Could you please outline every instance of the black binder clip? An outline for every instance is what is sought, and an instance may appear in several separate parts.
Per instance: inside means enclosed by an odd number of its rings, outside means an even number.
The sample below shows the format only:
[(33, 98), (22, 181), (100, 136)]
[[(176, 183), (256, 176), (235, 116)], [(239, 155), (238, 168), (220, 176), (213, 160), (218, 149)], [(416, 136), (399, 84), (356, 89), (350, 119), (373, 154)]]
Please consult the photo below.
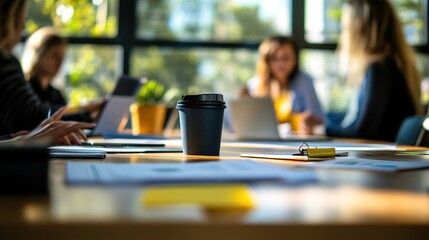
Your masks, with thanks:
[(321, 148), (315, 147), (311, 147), (305, 142), (303, 142), (298, 149), (299, 153), (292, 154), (294, 155), (298, 155), (312, 157), (327, 157), (344, 156), (344, 154), (346, 154), (345, 157), (349, 153), (341, 153), (341, 155), (337, 154), (335, 148), (331, 147)]

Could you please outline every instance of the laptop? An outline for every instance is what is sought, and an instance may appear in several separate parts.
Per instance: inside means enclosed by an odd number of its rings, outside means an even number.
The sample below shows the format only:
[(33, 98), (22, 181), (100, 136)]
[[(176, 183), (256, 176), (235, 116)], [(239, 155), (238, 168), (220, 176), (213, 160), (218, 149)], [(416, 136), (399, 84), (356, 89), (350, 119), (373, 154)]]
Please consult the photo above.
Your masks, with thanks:
[(282, 141), (324, 141), (331, 140), (331, 138), (325, 136), (307, 135), (293, 135), (281, 136), (279, 132), (278, 124), (273, 102), (271, 98), (267, 97), (246, 97), (229, 101), (228, 105), (231, 119), (232, 129), (239, 140)]
[(127, 123), (129, 114), (129, 107), (135, 100), (135, 96), (140, 88), (144, 83), (143, 79), (134, 78), (127, 76), (121, 76), (118, 80), (114, 89), (106, 103), (98, 119), (97, 124), (90, 132), (87, 132), (87, 135), (92, 137), (95, 136), (102, 136), (109, 133), (114, 133), (122, 131)]

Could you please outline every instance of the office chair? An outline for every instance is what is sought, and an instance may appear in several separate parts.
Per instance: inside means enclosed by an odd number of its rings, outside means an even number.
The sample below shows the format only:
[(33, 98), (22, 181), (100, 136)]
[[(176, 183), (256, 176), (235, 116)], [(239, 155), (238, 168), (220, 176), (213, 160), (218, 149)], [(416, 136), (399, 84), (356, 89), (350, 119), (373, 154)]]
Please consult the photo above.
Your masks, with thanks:
[(423, 115), (416, 115), (408, 117), (407, 117), (402, 123), (398, 132), (396, 136), (395, 142), (400, 145), (402, 145), (421, 146), (425, 130), (423, 127), (423, 123), (427, 116)]

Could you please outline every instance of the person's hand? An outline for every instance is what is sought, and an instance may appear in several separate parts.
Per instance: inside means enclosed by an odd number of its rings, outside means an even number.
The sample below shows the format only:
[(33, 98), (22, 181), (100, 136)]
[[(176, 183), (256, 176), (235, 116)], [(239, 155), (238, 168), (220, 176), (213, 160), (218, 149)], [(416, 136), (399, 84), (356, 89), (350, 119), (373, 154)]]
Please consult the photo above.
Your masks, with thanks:
[(40, 142), (45, 143), (51, 145), (57, 145), (59, 144), (64, 145), (79, 145), (83, 141), (87, 140), (86, 134), (84, 133), (82, 129), (95, 127), (94, 123), (75, 122), (69, 121), (52, 121), (41, 125), (34, 130), (27, 134), (18, 136), (12, 140), (18, 143), (36, 143)]
[(11, 134), (12, 139), (13, 138), (23, 135), (25, 135), (31, 132), (32, 131), (25, 130), (24, 130)]
[(55, 121), (59, 121), (64, 114), (67, 110), (68, 109), (67, 106), (62, 106), (64, 107), (59, 108), (55, 113), (48, 118), (43, 121), (38, 127), (41, 127), (47, 125), (52, 122)]
[(85, 105), (80, 107), (81, 110), (89, 112), (91, 117), (93, 120), (97, 120), (99, 116), (107, 101), (107, 97), (102, 99), (90, 102), (89, 103)]
[(45, 120), (37, 127), (32, 131), (21, 131), (12, 135), (13, 139), (9, 140), (8, 142), (16, 144), (28, 144), (53, 145), (51, 144), (58, 145), (56, 144), (70, 145), (81, 144), (82, 140), (87, 140), (86, 134), (84, 133), (82, 129), (95, 127), (95, 123), (90, 123), (67, 121), (60, 121), (61, 118), (66, 111), (67, 107), (62, 107), (57, 111), (50, 117)]
[(251, 96), (249, 91), (247, 87), (244, 87), (240, 89), (240, 97), (247, 97)]
[(315, 127), (321, 124), (323, 124), (323, 121), (320, 119), (316, 117), (309, 111), (304, 111), (306, 112), (301, 113), (301, 120), (299, 132), (301, 134), (309, 135), (314, 134), (314, 131)]

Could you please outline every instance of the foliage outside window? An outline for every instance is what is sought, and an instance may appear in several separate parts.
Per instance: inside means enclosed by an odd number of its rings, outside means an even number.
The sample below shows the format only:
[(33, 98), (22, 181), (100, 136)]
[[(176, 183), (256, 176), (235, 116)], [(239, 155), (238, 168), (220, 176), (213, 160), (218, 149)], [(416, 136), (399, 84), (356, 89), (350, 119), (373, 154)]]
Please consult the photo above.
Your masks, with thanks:
[(132, 57), (132, 64), (131, 75), (156, 79), (170, 88), (175, 88), (179, 89), (184, 93), (219, 92), (229, 97), (233, 97), (238, 94), (241, 87), (245, 86), (246, 82), (255, 74), (255, 65), (257, 57), (257, 52), (248, 50), (223, 50), (204, 48), (186, 49), (161, 48), (154, 46), (147, 48), (136, 48)]
[(96, 37), (115, 37), (117, 34), (118, 28), (117, 24), (119, 0), (94, 0), (90, 1), (86, 0), (29, 0), (28, 14), (29, 18), (26, 22), (26, 31), (30, 34), (37, 30), (39, 28), (45, 26), (56, 26), (65, 36)]
[(215, 0), (139, 0), (137, 7), (137, 19), (138, 23), (137, 36), (143, 39), (193, 40), (222, 41), (259, 41), (268, 36), (276, 34), (291, 34), (290, 4), (291, 0), (272, 0), (268, 1), (260, 0), (231, 0), (227, 1)]
[(63, 68), (64, 74), (56, 81), (64, 84), (62, 88), (69, 99), (70, 104), (74, 105), (92, 100), (96, 98), (102, 97), (110, 93), (113, 89), (120, 73), (122, 64), (120, 60), (122, 56), (122, 52), (119, 47), (111, 46), (101, 46), (86, 44), (84, 45), (75, 45), (69, 46), (68, 53)]
[[(341, 28), (341, 13), (344, 0), (306, 0), (305, 11), (305, 35), (306, 41), (313, 43), (336, 43), (338, 39)], [(409, 43), (415, 45), (424, 44), (427, 42), (426, 35), (425, 19), (427, 18), (427, 14), (425, 10), (427, 0), (391, 0), (403, 24), (404, 32)]]

